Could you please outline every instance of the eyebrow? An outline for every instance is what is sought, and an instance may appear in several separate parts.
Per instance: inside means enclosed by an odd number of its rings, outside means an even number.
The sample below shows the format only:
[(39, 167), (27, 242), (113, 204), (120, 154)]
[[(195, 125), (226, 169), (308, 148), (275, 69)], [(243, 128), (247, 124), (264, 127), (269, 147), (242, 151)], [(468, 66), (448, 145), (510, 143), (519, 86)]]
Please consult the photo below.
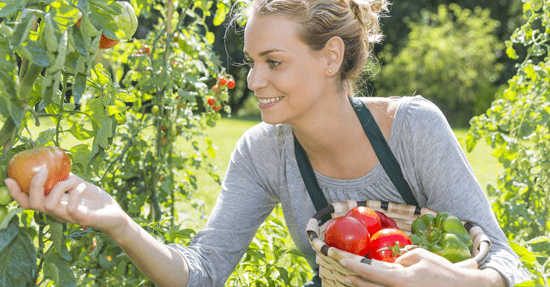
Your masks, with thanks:
[[(269, 49), (271, 50), (267, 50), (259, 53), (259, 56), (262, 57), (273, 52), (284, 52), (284, 50), (276, 49)], [(245, 51), (243, 51), (246, 56), (249, 57), (250, 55)]]

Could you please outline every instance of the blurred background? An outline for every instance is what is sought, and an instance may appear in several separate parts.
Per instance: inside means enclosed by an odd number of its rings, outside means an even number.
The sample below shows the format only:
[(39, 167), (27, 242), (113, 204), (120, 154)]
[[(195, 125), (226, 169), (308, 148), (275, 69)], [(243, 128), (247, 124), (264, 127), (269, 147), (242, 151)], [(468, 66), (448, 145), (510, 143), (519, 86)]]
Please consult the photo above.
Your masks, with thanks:
[[(515, 28), (519, 27), (522, 20), (522, 2), (509, 0), (463, 0), (459, 1), (431, 0), (404, 0), (391, 2), (389, 13), (380, 20), (385, 39), (373, 48), (377, 61), (367, 67), (369, 72), (360, 83), (359, 95), (384, 97), (420, 95), (436, 103), (444, 113), (454, 128), (467, 127), (471, 118), (484, 112), (489, 108), (492, 101), (501, 94), (507, 81), (517, 72), (516, 62), (506, 56), (504, 43), (509, 39)], [(209, 29), (217, 36), (213, 46), (228, 73), (234, 76), (236, 81), (236, 88), (230, 91), (229, 105), (234, 116), (246, 116), (260, 118), (256, 100), (246, 86), (247, 67), (237, 65), (243, 62), (243, 35), (228, 27), (227, 20), (222, 24), (217, 26), (210, 24)], [(145, 37), (148, 30), (153, 30), (154, 23), (147, 19), (140, 19), (140, 28), (136, 37)], [(217, 5), (212, 5), (212, 19), (216, 14)], [(519, 49), (517, 53), (521, 56), (526, 52)], [(207, 23), (214, 23), (211, 18)]]

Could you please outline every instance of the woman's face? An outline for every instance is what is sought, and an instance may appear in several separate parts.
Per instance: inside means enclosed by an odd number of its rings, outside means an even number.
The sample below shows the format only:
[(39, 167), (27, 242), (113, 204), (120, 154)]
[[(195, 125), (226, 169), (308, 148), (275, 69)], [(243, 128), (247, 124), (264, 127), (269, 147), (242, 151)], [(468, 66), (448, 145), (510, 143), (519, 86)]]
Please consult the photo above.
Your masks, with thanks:
[(249, 62), (250, 69), (247, 79), (249, 89), (253, 91), (258, 100), (263, 122), (270, 124), (277, 124), (281, 123), (295, 125), (321, 101), (326, 83), (325, 73), (327, 69), (326, 62), (321, 53), (311, 51), (308, 45), (301, 41), (297, 32), (298, 24), (281, 15), (255, 15), (250, 17), (245, 29), (244, 38), (244, 52)]

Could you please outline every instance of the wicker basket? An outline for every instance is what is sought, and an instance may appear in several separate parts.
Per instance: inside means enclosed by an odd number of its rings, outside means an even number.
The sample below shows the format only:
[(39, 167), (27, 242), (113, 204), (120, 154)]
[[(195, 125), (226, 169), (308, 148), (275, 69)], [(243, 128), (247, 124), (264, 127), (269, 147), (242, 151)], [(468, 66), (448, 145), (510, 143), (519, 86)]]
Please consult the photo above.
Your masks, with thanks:
[[(319, 275), (322, 279), (323, 287), (340, 286), (352, 286), (343, 282), (347, 275), (358, 275), (340, 265), (339, 261), (343, 258), (348, 258), (368, 264), (385, 268), (402, 268), (400, 264), (388, 263), (376, 260), (371, 260), (361, 256), (352, 254), (326, 245), (324, 241), (324, 236), (325, 230), (330, 220), (319, 226), (321, 218), (325, 215), (330, 214), (332, 218), (343, 216), (350, 210), (358, 206), (366, 206), (375, 211), (383, 212), (387, 216), (393, 219), (401, 230), (409, 235), (411, 232), (411, 225), (417, 218), (425, 214), (437, 215), (437, 212), (426, 208), (420, 208), (410, 205), (367, 200), (368, 201), (359, 201), (351, 200), (342, 202), (330, 204), (325, 208), (316, 213), (313, 218), (309, 220), (306, 232), (311, 244), (316, 253), (316, 261), (319, 265)], [(487, 258), (491, 243), (480, 227), (476, 226), (469, 222), (462, 221), (472, 238), (474, 248), (472, 258), (464, 261), (455, 263), (458, 267), (477, 269)]]

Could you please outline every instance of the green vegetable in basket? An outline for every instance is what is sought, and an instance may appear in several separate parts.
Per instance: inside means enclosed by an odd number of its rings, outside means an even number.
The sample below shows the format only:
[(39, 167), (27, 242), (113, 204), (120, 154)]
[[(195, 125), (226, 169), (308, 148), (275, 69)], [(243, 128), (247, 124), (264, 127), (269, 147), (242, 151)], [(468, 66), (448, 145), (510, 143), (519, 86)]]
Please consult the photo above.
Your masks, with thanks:
[(473, 248), (472, 239), (460, 220), (456, 217), (447, 212), (440, 212), (435, 216), (428, 214), (422, 216), (414, 221), (411, 228), (412, 234), (409, 236), (413, 244), (442, 256), (450, 261), (454, 263), (462, 261), (471, 258), (471, 253)]

